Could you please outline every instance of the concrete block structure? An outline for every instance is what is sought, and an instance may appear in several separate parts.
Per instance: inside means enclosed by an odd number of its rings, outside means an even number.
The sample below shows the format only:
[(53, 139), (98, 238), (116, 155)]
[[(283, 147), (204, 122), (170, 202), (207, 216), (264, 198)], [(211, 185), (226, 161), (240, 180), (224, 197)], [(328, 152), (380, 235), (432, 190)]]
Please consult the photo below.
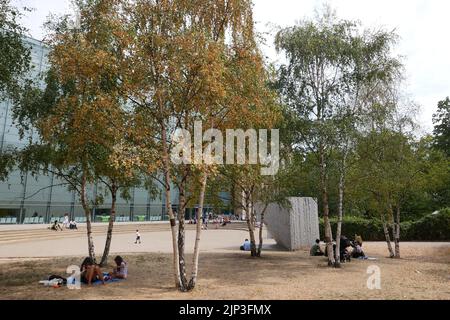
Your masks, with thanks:
[(295, 251), (304, 248), (309, 248), (319, 237), (319, 228), (318, 205), (316, 200), (312, 198), (289, 198), (290, 208), (285, 208), (277, 204), (271, 204), (266, 211), (265, 220), (269, 234), (279, 245), (290, 251)]

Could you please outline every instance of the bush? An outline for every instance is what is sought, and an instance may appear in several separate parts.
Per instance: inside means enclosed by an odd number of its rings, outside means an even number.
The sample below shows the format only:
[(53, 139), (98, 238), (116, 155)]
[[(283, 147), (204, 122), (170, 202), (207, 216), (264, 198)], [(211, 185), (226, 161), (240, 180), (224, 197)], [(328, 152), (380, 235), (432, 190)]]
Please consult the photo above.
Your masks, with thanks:
[(421, 219), (410, 224), (406, 231), (406, 239), (410, 241), (450, 241), (450, 208), (441, 210), (437, 215), (429, 215)]
[[(342, 226), (342, 235), (345, 235), (350, 238), (353, 238), (355, 234), (362, 236), (363, 240), (368, 241), (380, 241), (384, 240), (384, 236), (383, 229), (381, 221), (374, 219), (366, 219), (359, 217), (345, 217)], [(320, 221), (320, 230), (321, 238), (324, 239), (324, 229), (323, 218)], [(333, 232), (335, 232), (337, 225), (337, 219), (331, 219), (331, 224)]]
[[(419, 220), (413, 222), (409, 221), (403, 222), (401, 224), (401, 241), (450, 241), (450, 208), (441, 210), (438, 215), (429, 215)], [(353, 238), (355, 234), (361, 235), (364, 241), (385, 241), (382, 222), (376, 219), (367, 219), (359, 217), (345, 217), (342, 226), (342, 234), (350, 238)], [(324, 239), (324, 228), (323, 219), (320, 219), (320, 230), (321, 238)], [(337, 219), (331, 219), (331, 224), (333, 232), (336, 232), (337, 223)]]

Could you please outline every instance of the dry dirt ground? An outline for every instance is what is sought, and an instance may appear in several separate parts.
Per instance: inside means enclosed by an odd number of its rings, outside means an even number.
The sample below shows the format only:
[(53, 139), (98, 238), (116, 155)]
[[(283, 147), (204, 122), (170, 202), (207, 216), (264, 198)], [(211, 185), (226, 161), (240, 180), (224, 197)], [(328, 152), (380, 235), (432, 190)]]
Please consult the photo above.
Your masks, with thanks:
[[(0, 260), (0, 299), (49, 299), (54, 300), (77, 299), (97, 300), (120, 299), (193, 299), (197, 300), (212, 299), (222, 300), (235, 299), (239, 300), (254, 299), (291, 299), (295, 300), (326, 299), (450, 299), (450, 243), (402, 243), (403, 260), (386, 259), (386, 243), (367, 243), (363, 245), (368, 256), (377, 258), (377, 261), (353, 261), (344, 265), (341, 270), (327, 268), (324, 258), (309, 257), (307, 250), (291, 253), (269, 248), (260, 259), (253, 259), (243, 252), (205, 252), (201, 254), (199, 281), (196, 290), (190, 293), (178, 293), (173, 286), (171, 254), (165, 253), (143, 253), (122, 254), (129, 264), (129, 279), (121, 282), (91, 287), (83, 286), (81, 290), (69, 290), (64, 287), (56, 289), (41, 286), (38, 282), (50, 274), (64, 274), (67, 266), (80, 263), (82, 257), (46, 258), (35, 259), (25, 258)], [(381, 269), (381, 290), (368, 290), (367, 285), (367, 268), (373, 264)], [(191, 258), (188, 254), (189, 263)]]

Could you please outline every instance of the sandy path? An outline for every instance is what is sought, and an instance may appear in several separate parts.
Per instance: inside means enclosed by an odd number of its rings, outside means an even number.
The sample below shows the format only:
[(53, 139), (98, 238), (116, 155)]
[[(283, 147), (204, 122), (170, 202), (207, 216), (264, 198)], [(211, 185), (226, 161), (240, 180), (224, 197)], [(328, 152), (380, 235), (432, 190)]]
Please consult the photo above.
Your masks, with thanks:
[[(16, 243), (4, 244), (0, 244), (0, 258), (29, 258), (52, 257), (78, 256), (83, 255), (87, 252), (87, 241), (86, 236), (83, 232), (79, 232), (79, 237), (73, 238), (50, 240), (29, 241)], [(135, 233), (113, 235), (111, 250), (111, 254), (127, 252), (128, 253), (172, 253), (171, 235), (170, 232), (141, 232), (142, 244), (138, 245), (134, 244), (135, 238)], [(202, 231), (202, 235), (201, 248), (202, 252), (226, 252), (235, 251), (242, 243), (245, 238), (248, 238), (248, 233), (244, 231), (234, 230), (219, 230), (211, 229)], [(195, 239), (195, 232), (189, 229), (186, 233), (186, 253), (192, 253)], [(101, 254), (106, 240), (106, 236), (95, 236), (94, 241), (96, 248), (96, 253)], [(265, 240), (267, 245), (273, 245), (276, 243), (272, 240)]]

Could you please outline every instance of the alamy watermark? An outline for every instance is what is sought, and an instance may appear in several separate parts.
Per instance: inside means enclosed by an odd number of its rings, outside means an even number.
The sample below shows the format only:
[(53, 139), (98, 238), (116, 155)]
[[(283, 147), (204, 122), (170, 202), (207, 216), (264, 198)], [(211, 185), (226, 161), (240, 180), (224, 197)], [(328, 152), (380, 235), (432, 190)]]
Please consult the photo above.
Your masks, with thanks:
[(370, 290), (381, 290), (381, 271), (380, 267), (375, 265), (372, 265), (367, 268), (367, 274), (369, 274), (370, 275), (367, 281), (367, 288)]
[[(245, 131), (241, 129), (226, 129), (225, 136), (226, 141), (224, 141), (224, 134), (219, 129), (209, 129), (203, 132), (203, 126), (201, 121), (196, 121), (194, 127), (194, 138), (188, 130), (182, 129), (177, 129), (172, 137), (174, 144), (171, 154), (171, 159), (174, 164), (178, 165), (182, 164), (209, 165), (242, 165), (246, 164), (253, 165), (261, 164), (261, 174), (266, 176), (278, 174), (280, 165), (280, 153), (279, 129), (259, 129), (261, 130), (251, 129)], [(269, 140), (269, 130), (270, 132), (270, 143)]]
[(80, 290), (81, 288), (81, 272), (80, 267), (75, 265), (72, 265), (67, 268), (66, 272), (71, 275), (67, 279), (67, 285), (68, 289), (73, 290)]

